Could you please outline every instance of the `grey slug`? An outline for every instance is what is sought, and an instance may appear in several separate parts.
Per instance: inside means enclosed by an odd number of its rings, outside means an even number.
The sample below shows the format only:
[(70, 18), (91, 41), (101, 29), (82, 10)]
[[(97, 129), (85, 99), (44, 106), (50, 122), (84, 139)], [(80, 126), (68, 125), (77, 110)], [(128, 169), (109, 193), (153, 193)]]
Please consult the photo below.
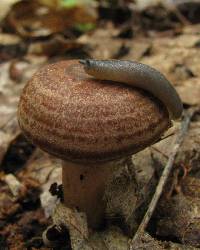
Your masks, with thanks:
[(159, 99), (167, 108), (171, 119), (175, 120), (176, 119), (180, 118), (183, 108), (181, 100), (178, 94), (175, 89), (165, 77), (165, 76), (155, 69), (147, 65), (133, 61), (119, 60), (101, 60), (87, 59), (85, 60), (80, 60), (79, 62), (84, 65), (84, 69), (86, 73), (98, 79), (105, 80), (109, 80), (124, 83), (130, 86), (136, 87), (140, 88), (149, 92)]

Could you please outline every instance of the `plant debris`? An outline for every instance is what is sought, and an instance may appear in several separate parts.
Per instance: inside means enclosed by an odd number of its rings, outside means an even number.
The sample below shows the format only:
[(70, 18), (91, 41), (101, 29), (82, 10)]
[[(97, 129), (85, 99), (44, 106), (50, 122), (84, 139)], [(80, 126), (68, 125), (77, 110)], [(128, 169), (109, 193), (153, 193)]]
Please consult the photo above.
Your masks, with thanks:
[[(124, 162), (124, 169), (115, 173), (115, 177), (108, 186), (104, 198), (107, 202), (105, 225), (100, 232), (94, 232), (88, 230), (85, 215), (66, 208), (62, 204), (63, 196), (60, 164), (58, 160), (42, 152), (25, 139), (20, 131), (17, 119), (17, 108), (20, 94), (26, 83), (37, 70), (45, 64), (68, 59), (82, 58), (135, 60), (155, 67), (167, 76), (181, 96), (185, 110), (195, 110), (195, 114), (190, 122), (190, 126), (173, 162), (170, 174), (160, 199), (156, 204), (154, 213), (133, 245), (132, 249), (186, 249), (190, 250), (200, 249), (200, 224), (199, 220), (200, 206), (200, 173), (199, 169), (200, 155), (200, 42), (199, 34), (200, 24), (199, 10), (200, 6), (199, 1), (192, 0), (176, 1), (153, 0), (149, 1), (100, 1), (36, 0), (32, 1), (20, 0), (2, 0), (0, 14), (0, 201), (0, 249), (19, 250), (25, 249), (36, 250), (47, 250), (42, 238), (44, 231), (49, 240), (55, 243), (54, 250), (65, 249), (100, 250), (105, 249), (128, 250), (131, 242), (148, 208), (163, 169), (166, 164), (175, 141), (180, 122), (176, 120), (172, 129), (159, 142)], [(58, 242), (63, 242), (64, 246), (60, 246)]]

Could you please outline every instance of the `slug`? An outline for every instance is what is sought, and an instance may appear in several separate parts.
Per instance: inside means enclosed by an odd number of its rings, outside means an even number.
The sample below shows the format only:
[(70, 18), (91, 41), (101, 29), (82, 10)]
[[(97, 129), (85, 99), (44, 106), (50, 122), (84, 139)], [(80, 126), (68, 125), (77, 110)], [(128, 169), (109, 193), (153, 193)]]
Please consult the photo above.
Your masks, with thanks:
[(183, 108), (181, 100), (178, 94), (175, 89), (165, 77), (165, 76), (155, 69), (147, 65), (133, 61), (119, 60), (101, 60), (87, 59), (85, 60), (80, 60), (79, 62), (84, 65), (84, 69), (86, 73), (98, 79), (105, 80), (109, 80), (127, 84), (127, 85), (135, 87), (140, 88), (149, 92), (157, 98), (166, 106), (169, 113), (170, 118), (173, 120), (180, 118)]

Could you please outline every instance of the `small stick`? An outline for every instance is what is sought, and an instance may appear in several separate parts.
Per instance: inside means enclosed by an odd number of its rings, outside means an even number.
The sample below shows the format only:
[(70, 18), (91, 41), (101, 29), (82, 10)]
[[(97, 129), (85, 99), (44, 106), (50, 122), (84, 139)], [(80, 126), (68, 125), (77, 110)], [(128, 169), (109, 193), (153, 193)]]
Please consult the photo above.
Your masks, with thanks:
[(171, 10), (176, 16), (182, 24), (186, 26), (187, 25), (191, 25), (191, 23), (181, 12), (177, 7), (178, 6), (173, 6), (171, 9)]
[(163, 190), (173, 166), (175, 159), (176, 156), (185, 136), (186, 135), (190, 125), (191, 119), (197, 110), (197, 108), (191, 108), (191, 109), (186, 112), (185, 111), (184, 118), (181, 124), (181, 128), (171, 152), (166, 165), (161, 176), (158, 184), (156, 188), (156, 190), (147, 210), (140, 225), (137, 230), (133, 238), (130, 242), (130, 250), (134, 250), (134, 246), (136, 241), (144, 232), (155, 209)]

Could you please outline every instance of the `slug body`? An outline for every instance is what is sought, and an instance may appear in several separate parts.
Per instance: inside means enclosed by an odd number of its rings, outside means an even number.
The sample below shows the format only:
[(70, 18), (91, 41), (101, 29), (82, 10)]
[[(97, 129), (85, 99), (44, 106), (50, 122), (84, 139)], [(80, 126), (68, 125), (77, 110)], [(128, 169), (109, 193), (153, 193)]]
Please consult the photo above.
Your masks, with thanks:
[(151, 67), (137, 62), (132, 61), (118, 60), (98, 60), (88, 59), (86, 60), (80, 60), (80, 63), (84, 65), (84, 69), (88, 74), (93, 76), (98, 79), (105, 80), (109, 80), (124, 83), (130, 86), (140, 88), (149, 92), (159, 99), (167, 108), (171, 119), (174, 120), (180, 118), (183, 108), (181, 100), (178, 94), (175, 89), (165, 77), (165, 76), (158, 71)]

